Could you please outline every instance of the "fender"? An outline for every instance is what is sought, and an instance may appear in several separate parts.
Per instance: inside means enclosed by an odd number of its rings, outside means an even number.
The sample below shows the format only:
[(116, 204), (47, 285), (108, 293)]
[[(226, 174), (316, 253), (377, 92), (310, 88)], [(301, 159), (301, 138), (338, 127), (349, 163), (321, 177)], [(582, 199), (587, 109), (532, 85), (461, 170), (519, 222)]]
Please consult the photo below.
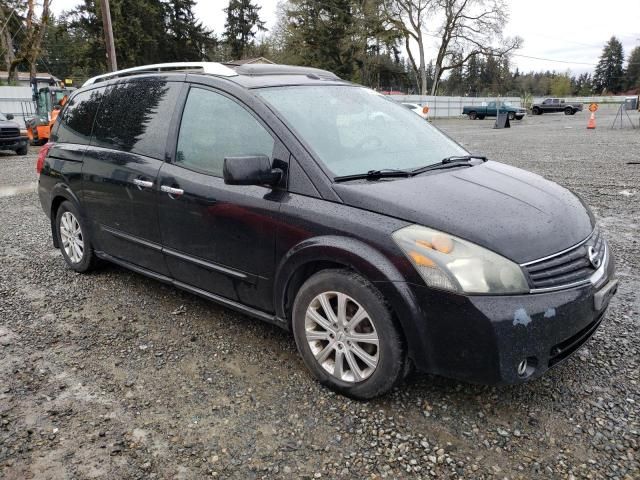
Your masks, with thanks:
[(283, 257), (276, 271), (274, 286), (274, 302), (277, 316), (282, 319), (286, 319), (286, 291), (293, 276), (297, 270), (307, 264), (325, 261), (345, 265), (373, 283), (378, 288), (390, 305), (403, 331), (411, 358), (424, 355), (428, 350), (425, 340), (426, 323), (413, 292), (400, 272), (390, 259), (370, 245), (352, 238), (339, 236), (321, 236), (308, 239), (292, 247)]
[(53, 214), (54, 200), (59, 197), (62, 197), (75, 204), (83, 218), (84, 215), (79, 198), (77, 196), (65, 183), (59, 182), (51, 189), (50, 196), (50, 204), (48, 205), (48, 209), (52, 234), (53, 244), (55, 248), (59, 248), (59, 247), (55, 224), (55, 215)]

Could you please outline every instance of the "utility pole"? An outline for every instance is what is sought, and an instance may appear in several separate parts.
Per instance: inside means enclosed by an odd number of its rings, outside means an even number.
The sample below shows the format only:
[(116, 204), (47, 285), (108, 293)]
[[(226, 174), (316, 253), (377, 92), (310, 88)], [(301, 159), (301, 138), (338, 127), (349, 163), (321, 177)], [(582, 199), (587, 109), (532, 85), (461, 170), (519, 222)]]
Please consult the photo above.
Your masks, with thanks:
[(107, 61), (109, 70), (113, 72), (117, 70), (117, 61), (113, 34), (111, 17), (110, 13), (109, 0), (97, 0), (101, 3), (102, 16), (106, 50), (107, 54)]

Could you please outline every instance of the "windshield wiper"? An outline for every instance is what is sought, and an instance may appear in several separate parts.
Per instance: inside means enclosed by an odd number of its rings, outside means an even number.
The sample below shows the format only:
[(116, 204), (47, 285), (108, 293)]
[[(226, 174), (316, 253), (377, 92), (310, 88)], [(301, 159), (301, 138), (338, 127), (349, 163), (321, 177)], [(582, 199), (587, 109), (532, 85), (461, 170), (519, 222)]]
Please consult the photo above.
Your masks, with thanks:
[(373, 180), (377, 180), (382, 178), (405, 177), (409, 177), (413, 175), (413, 171), (398, 169), (382, 169), (380, 170), (369, 170), (368, 172), (356, 174), (340, 176), (335, 177), (333, 181), (339, 182), (362, 179)]
[(413, 176), (427, 171), (441, 169), (450, 168), (458, 166), (472, 166), (469, 162), (473, 160), (480, 160), (483, 162), (487, 162), (487, 157), (483, 156), (475, 155), (467, 155), (463, 156), (453, 156), (447, 157), (441, 160), (441, 162), (417, 168), (411, 171)]
[(464, 162), (468, 162), (475, 159), (482, 160), (480, 161), (485, 162), (488, 160), (486, 156), (472, 155), (466, 155), (464, 156), (452, 156), (444, 158), (441, 162), (443, 164), (457, 163)]

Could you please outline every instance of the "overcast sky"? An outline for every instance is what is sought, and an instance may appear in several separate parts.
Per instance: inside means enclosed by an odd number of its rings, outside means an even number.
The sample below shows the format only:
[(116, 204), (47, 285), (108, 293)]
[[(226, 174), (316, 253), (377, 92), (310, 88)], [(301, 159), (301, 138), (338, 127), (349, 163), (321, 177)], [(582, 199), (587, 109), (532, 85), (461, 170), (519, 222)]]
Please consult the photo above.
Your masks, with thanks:
[[(524, 47), (513, 58), (513, 63), (523, 71), (536, 70), (550, 70), (565, 71), (569, 68), (573, 73), (591, 72), (600, 55), (604, 43), (614, 34), (623, 44), (626, 57), (634, 46), (640, 46), (640, 0), (609, 0), (605, 2), (590, 0), (506, 0), (510, 4), (511, 16), (505, 32), (508, 36), (519, 35), (524, 39)], [(219, 35), (224, 27), (224, 9), (229, 0), (197, 0), (196, 15)], [(278, 0), (256, 0), (262, 7), (261, 16), (267, 23), (267, 27), (271, 27), (275, 21), (275, 11)], [(76, 0), (53, 0), (53, 10), (58, 13), (73, 7), (80, 2)], [(544, 58), (549, 60), (537, 60), (523, 56)]]

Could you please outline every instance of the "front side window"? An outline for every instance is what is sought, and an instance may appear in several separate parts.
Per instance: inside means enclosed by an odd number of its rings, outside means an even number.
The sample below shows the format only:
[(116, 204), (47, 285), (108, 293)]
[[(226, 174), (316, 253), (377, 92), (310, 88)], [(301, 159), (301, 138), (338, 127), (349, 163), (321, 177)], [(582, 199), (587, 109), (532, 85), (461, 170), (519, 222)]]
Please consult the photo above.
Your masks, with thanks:
[(256, 93), (279, 113), (301, 139), (305, 141), (314, 152), (317, 158), (323, 162), (334, 175), (339, 176), (365, 173), (371, 170), (394, 169), (412, 169), (437, 163), (445, 157), (468, 154), (465, 150), (419, 116), (374, 91), (362, 87), (327, 85), (265, 88)]
[(222, 177), (224, 157), (260, 155), (272, 157), (274, 146), (274, 139), (253, 115), (235, 101), (221, 94), (194, 87), (190, 92), (183, 113), (179, 136), (175, 163), (182, 166), (216, 176)]

